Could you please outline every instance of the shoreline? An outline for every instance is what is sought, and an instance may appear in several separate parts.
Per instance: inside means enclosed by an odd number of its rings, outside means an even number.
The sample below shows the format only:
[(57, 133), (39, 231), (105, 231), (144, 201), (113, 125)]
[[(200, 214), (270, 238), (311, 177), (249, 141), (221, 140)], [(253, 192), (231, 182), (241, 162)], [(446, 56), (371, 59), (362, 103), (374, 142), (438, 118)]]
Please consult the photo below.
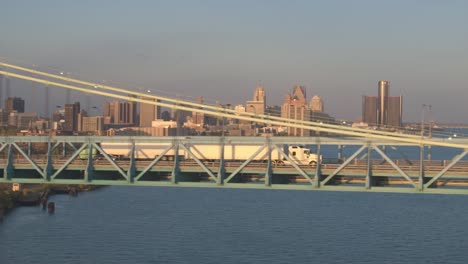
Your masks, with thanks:
[(60, 185), (38, 184), (23, 184), (20, 191), (12, 191), (11, 184), (0, 184), (0, 223), (5, 219), (10, 212), (16, 208), (23, 206), (38, 206), (42, 204), (43, 208), (47, 204), (48, 200), (51, 195), (66, 194), (73, 196), (77, 196), (79, 192), (83, 192), (92, 191), (100, 188), (103, 186), (83, 185)]

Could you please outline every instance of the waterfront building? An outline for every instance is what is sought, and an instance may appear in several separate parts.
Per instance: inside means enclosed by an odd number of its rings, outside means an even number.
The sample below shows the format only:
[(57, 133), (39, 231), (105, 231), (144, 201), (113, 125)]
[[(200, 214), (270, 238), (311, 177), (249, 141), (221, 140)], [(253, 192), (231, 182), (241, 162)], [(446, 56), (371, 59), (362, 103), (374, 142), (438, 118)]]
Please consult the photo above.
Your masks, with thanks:
[(84, 132), (91, 132), (96, 135), (100, 135), (102, 130), (104, 129), (104, 117), (100, 116), (86, 117), (85, 115), (82, 120), (82, 129), (79, 131)]
[(108, 116), (110, 118), (107, 120), (110, 124), (127, 125), (131, 126), (136, 124), (137, 116), (137, 107), (136, 103), (132, 102), (122, 102), (117, 100), (113, 100), (115, 101), (106, 102), (104, 106), (104, 116)]
[(8, 124), (15, 127), (19, 130), (22, 130), (31, 129), (35, 126), (35, 122), (39, 119), (37, 113), (21, 113), (14, 111), (13, 111), (9, 113)]
[(279, 117), (281, 116), (281, 106), (275, 105), (271, 106), (267, 106), (265, 112), (267, 115)]
[(310, 107), (313, 112), (324, 112), (324, 105), (322, 100), (319, 96), (316, 95), (311, 99), (310, 103)]
[(390, 127), (394, 127), (399, 128), (397, 127), (402, 127), (402, 96), (396, 96), (394, 97), (388, 97), (388, 107), (387, 112), (388, 110), (387, 121), (387, 126)]
[(362, 122), (366, 123), (370, 126), (376, 126), (378, 123), (378, 97), (376, 96), (363, 96), (362, 113)]
[(8, 124), (8, 115), (9, 113), (3, 109), (0, 109), (0, 126), (7, 126)]
[[(290, 119), (301, 120), (305, 120), (310, 121), (311, 111), (309, 107), (306, 102), (306, 91), (304, 86), (294, 86), (291, 94), (286, 94), (284, 102), (281, 108), (281, 117)], [(309, 136), (311, 131), (300, 128), (288, 128), (288, 136)]]
[(306, 88), (303, 86), (295, 86), (293, 89), (292, 95), (291, 98), (291, 104), (303, 106), (304, 105), (306, 105)]
[[(142, 127), (151, 127), (151, 122), (155, 120), (160, 118), (161, 110), (161, 106), (156, 106), (152, 104), (139, 103), (139, 126)], [(141, 99), (151, 101), (155, 101), (155, 98), (141, 97)]]
[(389, 82), (384, 80), (380, 80), (378, 83), (378, 122), (379, 126), (383, 126), (382, 127), (387, 125), (388, 115), (388, 106), (389, 86)]
[(5, 101), (5, 108), (7, 112), (10, 112), (15, 111), (19, 113), (24, 113), (25, 109), (25, 102), (22, 98), (18, 97), (8, 97)]
[(375, 126), (394, 128), (401, 127), (402, 123), (402, 96), (393, 97), (389, 95), (389, 89), (390, 85), (389, 81), (382, 80), (378, 82), (378, 96), (363, 96), (362, 113), (362, 121), (371, 125), (377, 125)]
[[(199, 126), (199, 127), (203, 127), (204, 126), (206, 122), (205, 121), (205, 114), (203, 113), (196, 112), (192, 112), (192, 123), (193, 123)], [(203, 97), (201, 96), (200, 95), (197, 99), (197, 103), (199, 104), (203, 104)]]
[(165, 121), (169, 121), (171, 117), (171, 116), (169, 112), (170, 111), (165, 110), (167, 111), (163, 111), (161, 114), (161, 119)]
[(266, 103), (266, 96), (264, 88), (262, 86), (258, 86), (255, 91), (253, 96), (253, 100), (251, 101), (247, 101), (246, 104), (246, 112), (263, 115), (265, 113)]
[(78, 116), (80, 112), (80, 102), (76, 102), (72, 104), (65, 104), (65, 108), (64, 106), (65, 111), (64, 115), (65, 121), (63, 125), (63, 131), (68, 132), (73, 132), (78, 131), (79, 116)]

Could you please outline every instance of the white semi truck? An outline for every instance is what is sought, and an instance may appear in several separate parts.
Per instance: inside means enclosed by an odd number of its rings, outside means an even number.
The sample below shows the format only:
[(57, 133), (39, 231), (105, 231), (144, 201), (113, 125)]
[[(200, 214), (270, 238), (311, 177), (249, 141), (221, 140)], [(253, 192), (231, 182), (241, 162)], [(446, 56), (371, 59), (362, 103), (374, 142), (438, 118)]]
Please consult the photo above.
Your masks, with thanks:
[[(182, 148), (179, 148), (178, 156), (186, 160), (196, 158), (203, 161), (212, 161), (221, 159), (221, 149), (220, 145), (199, 144), (187, 144), (186, 146), (193, 156)], [(262, 146), (254, 145), (232, 145), (226, 144), (224, 147), (224, 159), (231, 161), (244, 161), (252, 157), (253, 154), (259, 150)], [(134, 157), (138, 160), (146, 160), (153, 159), (161, 155), (170, 145), (169, 143), (135, 143), (135, 150)], [(311, 153), (310, 149), (300, 146), (288, 146), (287, 156), (298, 165), (316, 165), (319, 159), (316, 154)], [(101, 142), (101, 147), (107, 154), (112, 156), (117, 159), (128, 159), (131, 155), (132, 143)], [(277, 150), (273, 148), (271, 155), (272, 162), (279, 164), (283, 163), (287, 164), (291, 163)], [(251, 160), (259, 162), (264, 162), (268, 160), (268, 149), (264, 148)], [(163, 160), (173, 160), (175, 156), (175, 150), (172, 148), (164, 154)]]

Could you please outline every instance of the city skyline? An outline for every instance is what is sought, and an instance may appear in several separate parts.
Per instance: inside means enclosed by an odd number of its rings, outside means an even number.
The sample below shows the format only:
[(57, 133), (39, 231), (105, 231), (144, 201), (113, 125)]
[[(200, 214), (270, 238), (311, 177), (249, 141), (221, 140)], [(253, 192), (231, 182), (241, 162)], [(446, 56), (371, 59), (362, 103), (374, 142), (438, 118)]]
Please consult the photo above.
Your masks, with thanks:
[[(57, 88), (52, 86), (36, 87), (41, 85), (33, 82), (10, 78), (3, 76), (3, 89), (0, 89), (0, 101), (7, 112), (13, 110), (7, 104), (11, 103), (13, 99), (18, 100), (26, 101), (19, 112), (37, 113), (38, 117), (51, 118), (53, 113), (59, 109), (66, 109), (68, 100), (82, 104), (81, 109), (89, 116), (108, 116), (112, 118), (113, 115), (109, 114), (109, 104), (131, 104), (133, 109), (133, 113), (138, 113), (138, 116), (133, 116), (129, 122), (122, 123), (135, 124), (135, 119), (139, 125), (142, 121), (147, 125), (150, 126), (152, 120), (160, 119), (162, 111), (168, 111), (173, 116), (172, 109), (152, 106), (140, 103), (136, 104), (127, 101), (107, 97), (97, 96), (93, 97), (95, 103), (90, 104), (91, 96), (81, 92), (71, 92), (67, 89)], [(266, 99), (269, 91), (260, 85), (252, 89), (254, 96), (249, 100), (247, 95), (247, 100), (243, 102), (222, 101), (210, 102), (206, 102), (204, 95), (198, 96), (196, 100), (189, 96), (184, 97), (178, 96), (179, 99), (212, 105), (216, 105), (230, 108), (235, 110), (237, 106), (243, 106), (244, 111), (260, 114), (275, 115), (281, 115), (281, 106), (284, 102), (277, 104), (266, 104)], [(373, 119), (368, 119), (369, 111), (376, 111), (374, 110), (364, 110), (369, 107), (376, 107), (381, 104), (377, 101), (383, 99), (379, 96), (370, 96), (362, 95), (359, 107), (360, 116), (353, 119), (347, 119), (336, 116), (332, 117), (328, 115), (331, 111), (327, 110), (325, 116), (318, 115), (315, 117), (317, 121), (325, 121), (329, 122), (333, 119), (358, 123), (361, 122), (367, 123), (371, 126), (379, 124), (382, 117), (377, 116)], [(298, 85), (289, 88), (290, 91), (285, 93), (283, 98), (295, 101), (299, 100), (301, 105), (306, 105), (315, 113), (324, 112), (324, 101), (319, 94), (313, 94), (307, 97), (307, 87)], [(393, 117), (393, 124), (389, 127), (402, 127), (407, 123), (418, 123), (422, 120), (406, 120), (402, 114), (404, 107), (402, 96), (388, 96), (390, 82), (380, 80), (378, 92), (381, 93), (381, 82), (385, 82), (387, 95), (392, 111), (399, 111), (399, 117)], [(19, 82), (24, 85), (42, 89), (47, 92), (43, 94), (39, 92), (40, 96), (56, 96), (47, 112), (44, 108), (44, 106), (37, 102), (37, 91), (24, 96), (17, 96), (17, 90), (14, 86), (15, 82)], [(445, 124), (460, 124), (460, 122), (445, 122), (442, 120), (431, 119), (436, 123)], [(429, 106), (432, 110), (432, 105), (425, 103), (422, 107), (426, 113)], [(10, 92), (5, 91), (5, 83), (9, 83), (10, 87)], [(51, 95), (48, 92), (51, 88), (57, 90)], [(253, 110), (261, 105), (260, 110)], [(156, 95), (148, 90), (148, 94)], [(143, 96), (142, 99), (150, 99)], [(145, 115), (139, 115), (143, 111)], [(299, 99), (295, 94), (299, 94)], [(269, 112), (267, 108), (271, 108)]]
[[(175, 96), (182, 95), (194, 98), (204, 94), (206, 102), (245, 102), (251, 98), (251, 89), (261, 83), (268, 91), (267, 103), (280, 106), (284, 94), (295, 85), (306, 86), (310, 94), (318, 94), (326, 103), (328, 112), (334, 117), (357, 121), (361, 115), (361, 96), (375, 92), (375, 80), (385, 79), (392, 82), (393, 94), (405, 96), (404, 121), (420, 120), (422, 104), (431, 104), (435, 119), (444, 122), (468, 122), (464, 100), (468, 94), (465, 83), (465, 76), (468, 65), (468, 30), (465, 26), (468, 22), (464, 12), (468, 7), (465, 1), (438, 2), (434, 1), (401, 1), (381, 2), (363, 1), (327, 1), (321, 2), (297, 1), (290, 3), (275, 1), (238, 1), (234, 3), (211, 1), (196, 3), (185, 1), (181, 3), (144, 1), (139, 4), (102, 1), (98, 3), (80, 2), (75, 3), (48, 1), (23, 5), (14, 1), (5, 3), (1, 8), (7, 12), (0, 18), (0, 23), (13, 26), (0, 28), (0, 35), (4, 36), (0, 45), (0, 57), (62, 70), (86, 80), (111, 80), (126, 88), (135, 89), (143, 87)], [(50, 95), (66, 93), (52, 88)], [(30, 102), (40, 109), (42, 101)], [(25, 91), (14, 96), (33, 95)], [(102, 105), (102, 101), (90, 104)]]

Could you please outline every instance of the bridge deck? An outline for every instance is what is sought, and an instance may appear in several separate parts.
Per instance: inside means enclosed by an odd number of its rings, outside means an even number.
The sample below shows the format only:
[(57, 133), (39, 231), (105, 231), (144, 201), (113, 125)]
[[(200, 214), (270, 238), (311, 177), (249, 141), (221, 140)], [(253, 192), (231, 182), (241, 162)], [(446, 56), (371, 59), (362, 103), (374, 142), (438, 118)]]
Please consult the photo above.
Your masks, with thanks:
[[(462, 159), (467, 151), (446, 160), (414, 160), (390, 158), (383, 150), (385, 146), (412, 148), (418, 151), (420, 146), (397, 142), (352, 138), (306, 138), (274, 137), (270, 138), (256, 137), (184, 137), (178, 138), (154, 137), (1, 137), (0, 162), (1, 182), (75, 184), (165, 186), (220, 187), (279, 189), (373, 191), (398, 192), (459, 193), (468, 194), (468, 161)], [(186, 147), (192, 144), (249, 144), (260, 147), (291, 145), (307, 145), (318, 150), (326, 146), (337, 148), (344, 146), (355, 146), (355, 153), (348, 153), (348, 158), (325, 157), (316, 165), (291, 165), (274, 163), (269, 159), (238, 161), (220, 159), (216, 160), (183, 159), (167, 160), (160, 158), (145, 160), (139, 160), (132, 157), (122, 160), (114, 160), (103, 151), (97, 159), (90, 154), (84, 157), (79, 154), (83, 151), (97, 147), (104, 142), (127, 142), (134, 144), (141, 142), (164, 143), (173, 148)], [(366, 158), (366, 153), (374, 153)], [(381, 155), (376, 159), (375, 154)]]

